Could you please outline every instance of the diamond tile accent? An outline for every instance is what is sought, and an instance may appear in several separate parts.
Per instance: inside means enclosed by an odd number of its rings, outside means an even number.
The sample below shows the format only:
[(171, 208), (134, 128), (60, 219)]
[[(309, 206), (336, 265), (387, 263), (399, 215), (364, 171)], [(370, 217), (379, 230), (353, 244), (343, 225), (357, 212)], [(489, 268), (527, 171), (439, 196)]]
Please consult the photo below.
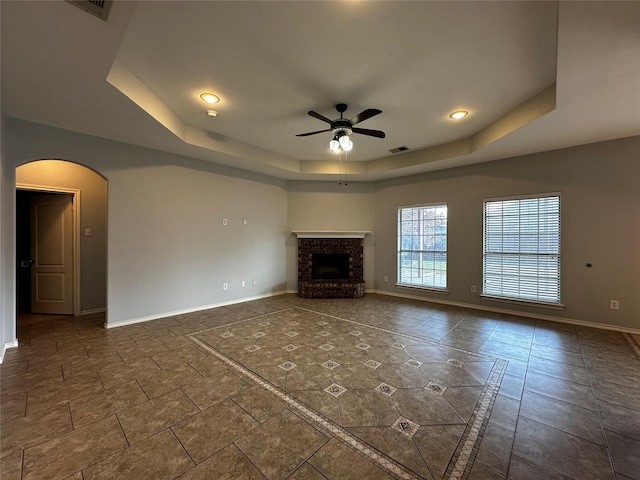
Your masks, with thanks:
[(321, 345), (319, 348), (325, 351), (327, 351), (331, 350), (335, 348), (334, 345), (332, 345), (328, 343)]
[(221, 334), (220, 333), (220, 337), (224, 338), (228, 338), (234, 336), (234, 334), (230, 332), (227, 331)]
[(340, 366), (340, 364), (334, 361), (330, 360), (327, 361), (321, 364), (324, 367), (330, 370), (332, 370), (339, 366)]
[(334, 396), (334, 397), (338, 397), (348, 390), (347, 389), (338, 384), (334, 383), (324, 389), (324, 391)]
[(293, 321), (289, 322), (289, 325), (292, 326), (296, 326), (300, 324), (300, 322), (296, 321)]
[(373, 369), (376, 369), (382, 365), (383, 364), (372, 359), (370, 359), (362, 364)]
[(256, 338), (260, 338), (266, 336), (267, 334), (263, 332), (257, 332), (252, 335)]
[(423, 365), (423, 362), (414, 359), (410, 359), (406, 361), (405, 364), (413, 367), (418, 368), (422, 365)]
[(325, 337), (331, 335), (331, 332), (323, 331), (321, 332), (319, 332), (318, 335)]
[(360, 343), (354, 346), (362, 350), (366, 350), (370, 348), (370, 345), (369, 345), (365, 343)]
[[(188, 335), (193, 341), (240, 373), (268, 390), (301, 414), (333, 434), (342, 442), (355, 448), (395, 478), (410, 479), (422, 478), (391, 458), (386, 457), (375, 449), (358, 438), (287, 394), (235, 361), (205, 343), (194, 335)], [(458, 447), (452, 458), (443, 478), (461, 480), (467, 476), (476, 454), (479, 442), (490, 412), (502, 377), (508, 362), (497, 359), (480, 398), (480, 407), (476, 407)], [(356, 327), (375, 330), (392, 335), (409, 338), (430, 344), (434, 343), (419, 335), (408, 335), (342, 318), (331, 317)], [(396, 430), (410, 437), (420, 427), (403, 417), (395, 426)], [(375, 389), (390, 397), (397, 391), (396, 387), (382, 383)], [(336, 397), (348, 390), (337, 384), (332, 384), (324, 390)], [(434, 394), (442, 394), (448, 387), (431, 382), (426, 388)], [(370, 368), (378, 368), (381, 363), (371, 359), (364, 363)], [(293, 362), (285, 362), (279, 366), (285, 370), (297, 367)], [(323, 318), (328, 318), (310, 310), (300, 307), (294, 307), (295, 310), (309, 312)], [(335, 348), (330, 342), (319, 347), (325, 351)], [(401, 350), (407, 346), (396, 341), (392, 346)], [(233, 329), (233, 325), (258, 319), (241, 320), (226, 326)], [(325, 320), (314, 322), (319, 325), (329, 325)], [(288, 313), (289, 318), (300, 315)], [(230, 332), (224, 332), (229, 334), (224, 338), (234, 335)], [(355, 335), (356, 330), (347, 333)], [(295, 337), (298, 332), (291, 332)]]
[(290, 331), (285, 333), (286, 336), (291, 337), (291, 338), (296, 336), (299, 335), (297, 332), (293, 331)]
[(425, 389), (430, 391), (439, 395), (441, 395), (446, 391), (447, 387), (434, 382), (429, 382), (425, 388)]
[(296, 345), (290, 344), (282, 348), (287, 351), (290, 352), (298, 348)]
[(355, 330), (350, 332), (348, 332), (352, 335), (353, 335), (357, 337), (362, 335), (363, 333), (363, 332)]
[(397, 391), (397, 388), (387, 384), (383, 382), (383, 383), (380, 384), (374, 389), (390, 397)]
[(403, 434), (411, 438), (415, 434), (419, 427), (419, 425), (403, 417), (398, 417), (398, 419), (392, 424), (391, 428), (398, 431)]
[(279, 367), (286, 371), (292, 370), (293, 369), (297, 367), (297, 364), (296, 364), (292, 362), (285, 362), (281, 364), (280, 363)]
[(462, 367), (464, 364), (464, 362), (458, 359), (451, 358), (449, 359), (448, 359), (446, 363), (449, 364), (459, 367)]
[(245, 348), (245, 350), (250, 351), (248, 352), (253, 352), (258, 350), (262, 347), (260, 347), (257, 345), (253, 344)]

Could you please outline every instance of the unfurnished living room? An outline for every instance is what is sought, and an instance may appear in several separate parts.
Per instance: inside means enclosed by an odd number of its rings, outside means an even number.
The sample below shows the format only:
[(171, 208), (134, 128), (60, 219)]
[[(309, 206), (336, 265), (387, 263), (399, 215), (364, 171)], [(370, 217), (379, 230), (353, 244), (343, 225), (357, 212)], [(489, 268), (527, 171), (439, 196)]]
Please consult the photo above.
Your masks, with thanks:
[(0, 476), (1, 480), (194, 479), (640, 480), (640, 1), (202, 1), (0, 1), (1, 92), (0, 209)]

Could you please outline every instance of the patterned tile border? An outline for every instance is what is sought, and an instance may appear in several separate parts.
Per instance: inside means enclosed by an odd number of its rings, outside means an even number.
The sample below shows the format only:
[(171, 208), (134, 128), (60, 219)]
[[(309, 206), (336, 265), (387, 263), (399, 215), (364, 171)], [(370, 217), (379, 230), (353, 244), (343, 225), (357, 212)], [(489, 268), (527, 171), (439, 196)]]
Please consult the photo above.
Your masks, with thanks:
[[(426, 480), (398, 462), (364, 442), (326, 417), (312, 409), (234, 360), (223, 354), (196, 336), (219, 327), (214, 327), (187, 335), (194, 343), (205, 351), (213, 355), (238, 372), (272, 393), (296, 410), (298, 414), (312, 422), (319, 428), (340, 441), (350, 448), (364, 456), (397, 479), (405, 480)], [(494, 364), (459, 443), (445, 472), (443, 480), (467, 480), (470, 473), (503, 377), (509, 361), (484, 354), (476, 354), (452, 347), (442, 345), (449, 349), (493, 361)], [(432, 345), (441, 345), (422, 336), (401, 333), (343, 318), (322, 313), (297, 306), (226, 324), (226, 327), (296, 309), (372, 329), (417, 340)], [(332, 384), (324, 390), (336, 397), (347, 390), (338, 384)], [(403, 349), (406, 345), (396, 342), (391, 346)], [(318, 325), (328, 325), (326, 321), (318, 321)], [(330, 344), (325, 344), (319, 348), (328, 347), (335, 348)], [(397, 420), (410, 422), (407, 418)], [(295, 313), (291, 316), (300, 316)]]
[[(330, 436), (334, 437), (354, 450), (364, 456), (397, 479), (406, 480), (425, 480), (388, 456), (363, 442), (353, 435), (327, 418), (303, 404), (243, 366), (216, 350), (200, 339), (196, 337), (197, 333), (188, 335), (196, 344), (222, 361), (235, 370), (269, 391), (285, 402), (304, 418), (308, 420)], [(340, 385), (332, 384), (324, 390), (335, 396), (341, 395), (346, 389)]]
[(639, 360), (640, 358), (640, 345), (634, 336), (628, 333), (622, 333), (633, 352), (636, 356)]

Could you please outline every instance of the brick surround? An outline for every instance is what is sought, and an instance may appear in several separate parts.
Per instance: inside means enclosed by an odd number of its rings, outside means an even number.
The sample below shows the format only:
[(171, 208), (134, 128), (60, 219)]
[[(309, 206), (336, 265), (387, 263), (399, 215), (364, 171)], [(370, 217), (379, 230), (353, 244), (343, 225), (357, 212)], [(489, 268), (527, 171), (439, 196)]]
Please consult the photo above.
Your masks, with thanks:
[[(365, 295), (365, 283), (363, 277), (363, 238), (298, 238), (298, 295), (305, 298), (359, 298)], [(349, 255), (349, 279), (314, 280), (312, 276), (312, 258), (315, 253), (329, 254), (334, 253), (344, 253)]]

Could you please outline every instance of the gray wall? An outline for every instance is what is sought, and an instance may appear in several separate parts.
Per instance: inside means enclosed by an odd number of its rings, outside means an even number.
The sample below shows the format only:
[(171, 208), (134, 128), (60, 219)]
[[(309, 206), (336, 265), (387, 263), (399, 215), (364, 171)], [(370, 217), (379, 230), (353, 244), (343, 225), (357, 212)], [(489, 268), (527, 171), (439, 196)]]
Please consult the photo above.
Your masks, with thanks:
[[(110, 325), (120, 324), (282, 292), (286, 289), (285, 255), (287, 198), (285, 182), (208, 163), (13, 119), (5, 119), (5, 162), (11, 167), (39, 159), (57, 158), (88, 166), (108, 180), (108, 205), (107, 316)], [(3, 318), (3, 323), (15, 321), (9, 316)], [(228, 218), (228, 226), (222, 226), (222, 218)], [(14, 186), (9, 182), (9, 191), (13, 194)], [(7, 210), (13, 211), (13, 198)], [(228, 283), (228, 290), (223, 290), (222, 283)]]
[[(332, 182), (313, 182), (291, 181), (288, 185), (288, 230), (345, 231), (369, 231), (373, 233), (364, 237), (364, 278), (367, 290), (374, 288), (375, 248), (375, 193), (372, 183), (350, 182), (347, 186)], [(291, 234), (287, 242), (287, 290), (297, 292), (297, 237)]]
[[(0, 145), (0, 282), (0, 362), (4, 355), (5, 349), (10, 346), (15, 346), (17, 338), (15, 326), (16, 309), (15, 304), (15, 219), (15, 168), (8, 160), (8, 156), (6, 152), (6, 142), (2, 141)], [(5, 131), (5, 118), (0, 116), (0, 135), (3, 140), (6, 138)]]
[[(292, 229), (325, 230), (373, 230), (373, 236), (365, 240), (365, 279), (368, 285), (382, 292), (535, 314), (640, 330), (640, 158), (640, 137), (624, 139), (382, 182), (352, 184), (343, 188), (332, 182), (287, 182), (225, 167), (13, 119), (3, 119), (2, 165), (0, 181), (2, 240), (0, 251), (1, 297), (0, 346), (15, 341), (15, 217), (15, 166), (39, 159), (63, 159), (93, 168), (108, 180), (108, 229), (107, 306), (109, 323), (115, 325), (274, 294), (296, 287), (296, 239), (289, 234)], [(468, 291), (471, 284), (482, 285), (482, 200), (488, 197), (559, 191), (562, 196), (562, 299), (565, 310), (552, 310), (484, 300)], [(395, 287), (396, 264), (397, 208), (401, 206), (445, 200), (449, 207), (449, 294), (445, 296)], [(608, 310), (609, 298), (620, 300), (620, 311)], [(228, 283), (228, 290), (222, 291), (222, 282)]]
[[(624, 139), (526, 156), (378, 183), (376, 198), (376, 286), (377, 290), (473, 305), (518, 311), (630, 328), (640, 329), (640, 136)], [(484, 198), (560, 191), (561, 197), (561, 299), (565, 310), (555, 310), (480, 299), (482, 279), (482, 204)], [(392, 281), (396, 277), (397, 207), (431, 202), (446, 202), (448, 206), (448, 295), (433, 294), (418, 290), (396, 287)], [(609, 299), (620, 300), (620, 310), (609, 310)], [(478, 285), (478, 293), (470, 293), (471, 284)], [(382, 281), (385, 275), (389, 275), (389, 282)]]
[[(81, 295), (80, 302), (81, 313), (105, 309), (106, 305), (107, 225), (107, 183), (105, 179), (88, 168), (69, 162), (57, 160), (43, 160), (19, 166), (16, 170), (16, 183), (55, 189), (60, 188), (80, 190), (80, 251), (81, 255), (80, 288)], [(87, 236), (83, 234), (85, 228), (91, 228), (92, 236)]]

